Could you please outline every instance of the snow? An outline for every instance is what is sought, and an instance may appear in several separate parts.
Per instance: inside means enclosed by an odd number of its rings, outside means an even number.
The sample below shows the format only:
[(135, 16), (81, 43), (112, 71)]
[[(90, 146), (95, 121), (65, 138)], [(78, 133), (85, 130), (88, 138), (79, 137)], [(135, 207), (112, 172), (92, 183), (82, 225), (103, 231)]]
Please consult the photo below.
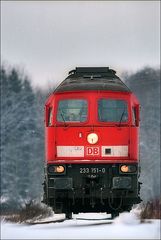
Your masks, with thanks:
[(9, 199), (9, 198), (5, 196), (1, 196), (0, 199), (0, 204), (7, 203)]
[(140, 220), (135, 213), (132, 213), (130, 214), (126, 212), (123, 213), (118, 217), (115, 219), (115, 223), (118, 224), (124, 224), (135, 225), (140, 223)]
[[(132, 212), (128, 213), (124, 212), (120, 216), (113, 220), (107, 219), (108, 215), (103, 213), (89, 213), (73, 215), (73, 219), (64, 221), (65, 222), (32, 225), (22, 224), (18, 224), (8, 223), (3, 220), (1, 223), (1, 239), (8, 239), (12, 240), (25, 239), (160, 239), (160, 220), (149, 220), (141, 223), (136, 214)], [(49, 218), (45, 220), (63, 219), (65, 215), (61, 214), (55, 214), (53, 219)]]

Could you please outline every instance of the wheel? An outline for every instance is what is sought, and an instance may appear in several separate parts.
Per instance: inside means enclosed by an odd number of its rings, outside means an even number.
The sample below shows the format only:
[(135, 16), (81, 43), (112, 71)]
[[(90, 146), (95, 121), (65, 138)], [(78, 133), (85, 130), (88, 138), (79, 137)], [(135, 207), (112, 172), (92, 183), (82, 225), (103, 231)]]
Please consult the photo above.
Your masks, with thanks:
[(122, 207), (122, 211), (126, 211), (127, 212), (128, 211), (129, 213), (132, 208), (133, 204), (130, 205), (126, 205)]
[(67, 219), (72, 219), (72, 215), (71, 204), (70, 199), (69, 201), (68, 196), (67, 194), (66, 199), (64, 199), (63, 204), (63, 208), (62, 212), (65, 212), (66, 218)]
[(119, 216), (119, 212), (112, 212), (111, 215), (112, 220), (113, 219)]
[(66, 219), (72, 219), (72, 212), (66, 212)]

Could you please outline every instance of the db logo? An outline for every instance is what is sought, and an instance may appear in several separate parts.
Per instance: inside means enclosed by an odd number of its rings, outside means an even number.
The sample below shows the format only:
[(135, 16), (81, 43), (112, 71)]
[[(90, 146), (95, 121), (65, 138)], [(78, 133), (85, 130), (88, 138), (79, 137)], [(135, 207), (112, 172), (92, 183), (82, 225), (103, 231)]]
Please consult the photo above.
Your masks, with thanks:
[(100, 155), (100, 148), (98, 147), (86, 147), (86, 155), (89, 156), (94, 156), (92, 155), (96, 156)]

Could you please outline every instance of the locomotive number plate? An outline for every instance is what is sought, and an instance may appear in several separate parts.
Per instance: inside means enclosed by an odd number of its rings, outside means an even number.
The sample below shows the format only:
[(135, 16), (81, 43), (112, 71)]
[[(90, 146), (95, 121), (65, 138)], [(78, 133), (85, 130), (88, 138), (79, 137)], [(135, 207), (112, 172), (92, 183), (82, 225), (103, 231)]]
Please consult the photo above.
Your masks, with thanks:
[(80, 173), (83, 174), (95, 174), (100, 173), (104, 174), (106, 171), (106, 169), (104, 168), (96, 168), (94, 167), (90, 168), (82, 167), (84, 168), (80, 168)]

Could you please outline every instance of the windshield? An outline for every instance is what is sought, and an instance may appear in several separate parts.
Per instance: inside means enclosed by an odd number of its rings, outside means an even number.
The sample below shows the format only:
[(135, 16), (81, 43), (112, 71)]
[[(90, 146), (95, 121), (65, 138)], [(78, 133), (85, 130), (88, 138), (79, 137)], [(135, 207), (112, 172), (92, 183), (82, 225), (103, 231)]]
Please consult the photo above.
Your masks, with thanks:
[(63, 100), (59, 101), (58, 108), (57, 117), (57, 121), (60, 122), (85, 122), (87, 119), (87, 101), (82, 99), (69, 99), (67, 100)]
[(98, 102), (98, 118), (100, 122), (119, 122), (119, 123), (123, 122), (127, 122), (128, 118), (127, 102), (125, 100), (111, 99), (100, 99)]

